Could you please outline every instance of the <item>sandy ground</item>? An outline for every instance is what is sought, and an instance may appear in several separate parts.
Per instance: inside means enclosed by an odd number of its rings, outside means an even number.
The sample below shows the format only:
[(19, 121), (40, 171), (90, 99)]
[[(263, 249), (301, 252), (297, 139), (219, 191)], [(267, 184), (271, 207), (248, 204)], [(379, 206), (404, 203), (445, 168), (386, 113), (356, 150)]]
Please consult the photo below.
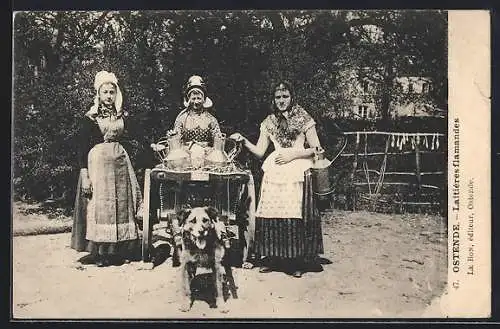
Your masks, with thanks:
[(29, 318), (92, 318), (163, 319), (186, 318), (282, 318), (405, 317), (440, 317), (440, 298), (445, 290), (447, 273), (446, 230), (444, 218), (424, 215), (390, 215), (361, 212), (332, 211), (324, 216), (323, 227), (325, 249), (323, 271), (306, 273), (300, 280), (279, 272), (260, 274), (256, 268), (249, 270), (234, 267), (233, 272), (238, 289), (239, 299), (228, 299), (229, 313), (223, 314), (216, 309), (211, 309), (206, 301), (196, 299), (189, 313), (178, 312), (179, 268), (172, 267), (170, 258), (154, 269), (148, 270), (139, 262), (99, 269), (94, 265), (81, 265), (77, 260), (85, 254), (69, 249), (70, 233), (13, 237), (13, 259), (12, 312), (14, 318), (24, 319)]

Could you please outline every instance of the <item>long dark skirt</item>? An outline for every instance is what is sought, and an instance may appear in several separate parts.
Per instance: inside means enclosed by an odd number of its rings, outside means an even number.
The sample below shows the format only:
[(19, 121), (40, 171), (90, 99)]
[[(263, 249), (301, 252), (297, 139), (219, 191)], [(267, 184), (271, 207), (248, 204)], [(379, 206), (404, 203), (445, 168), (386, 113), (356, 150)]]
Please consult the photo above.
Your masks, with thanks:
[(320, 254), (324, 253), (322, 236), (321, 221), (318, 220), (308, 221), (292, 218), (288, 219), (280, 218), (256, 218), (255, 244), (256, 254), (260, 256), (286, 258), (300, 258), (312, 260)]
[(320, 254), (324, 253), (321, 222), (321, 217), (316, 205), (316, 201), (313, 195), (312, 184), (312, 177), (309, 170), (305, 172), (304, 178), (302, 202), (302, 218), (267, 218), (257, 217), (255, 231), (255, 252), (257, 256), (276, 257), (288, 259), (301, 258), (305, 260), (313, 260)]

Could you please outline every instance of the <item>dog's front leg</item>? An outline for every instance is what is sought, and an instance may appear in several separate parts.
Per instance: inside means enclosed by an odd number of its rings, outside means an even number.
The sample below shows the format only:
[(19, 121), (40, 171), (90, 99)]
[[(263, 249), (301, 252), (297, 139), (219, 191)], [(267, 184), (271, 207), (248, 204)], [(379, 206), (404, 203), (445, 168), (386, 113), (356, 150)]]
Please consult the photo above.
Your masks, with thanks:
[(229, 310), (227, 303), (224, 299), (223, 293), (224, 273), (225, 271), (223, 267), (220, 262), (216, 262), (215, 266), (214, 275), (216, 291), (216, 303), (217, 307), (221, 313), (227, 313)]
[(189, 311), (191, 307), (192, 302), (191, 293), (191, 280), (190, 265), (188, 262), (184, 262), (183, 266), (181, 269), (182, 290), (181, 293), (181, 303), (179, 309), (180, 311), (185, 312)]

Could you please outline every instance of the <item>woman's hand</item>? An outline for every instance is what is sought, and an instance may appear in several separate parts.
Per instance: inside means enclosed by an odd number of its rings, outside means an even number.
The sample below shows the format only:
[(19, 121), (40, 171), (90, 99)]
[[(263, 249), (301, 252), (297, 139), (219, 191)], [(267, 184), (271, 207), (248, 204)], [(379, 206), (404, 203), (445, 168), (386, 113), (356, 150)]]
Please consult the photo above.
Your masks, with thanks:
[(82, 179), (81, 186), (82, 192), (84, 197), (90, 198), (92, 195), (92, 185), (89, 177), (87, 171), (82, 171)]
[(229, 138), (235, 140), (237, 142), (242, 142), (244, 143), (246, 139), (244, 136), (239, 133), (233, 133), (233, 134), (229, 136)]
[(296, 155), (294, 152), (281, 150), (279, 151), (278, 151), (276, 156), (275, 159), (275, 163), (281, 165), (288, 163), (293, 160), (296, 159)]
[(241, 142), (243, 146), (244, 146), (252, 153), (259, 158), (263, 158), (262, 157), (265, 153), (268, 147), (269, 143), (269, 139), (267, 135), (261, 133), (258, 140), (256, 146), (245, 137), (239, 133), (234, 133), (229, 137), (237, 142)]
[(142, 221), (143, 219), (143, 212), (144, 210), (143, 201), (139, 204), (135, 218), (139, 221)]

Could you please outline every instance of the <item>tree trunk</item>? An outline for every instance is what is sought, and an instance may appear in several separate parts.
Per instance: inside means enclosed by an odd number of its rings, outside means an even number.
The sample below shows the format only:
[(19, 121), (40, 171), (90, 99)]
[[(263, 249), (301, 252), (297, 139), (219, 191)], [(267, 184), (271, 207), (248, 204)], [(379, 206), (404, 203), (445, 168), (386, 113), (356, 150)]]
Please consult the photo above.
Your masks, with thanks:
[(47, 45), (43, 51), (43, 55), (45, 56), (46, 63), (45, 70), (49, 72), (56, 72), (58, 68), (62, 62), (61, 53), (61, 46), (64, 39), (66, 29), (64, 17), (65, 13), (57, 13), (55, 17), (56, 25), (56, 36), (54, 40), (53, 44)]
[(387, 67), (385, 71), (386, 72), (383, 83), (381, 99), (381, 128), (388, 128), (390, 121), (390, 111), (391, 93), (394, 81), (395, 75), (393, 56), (389, 56), (387, 63)]

